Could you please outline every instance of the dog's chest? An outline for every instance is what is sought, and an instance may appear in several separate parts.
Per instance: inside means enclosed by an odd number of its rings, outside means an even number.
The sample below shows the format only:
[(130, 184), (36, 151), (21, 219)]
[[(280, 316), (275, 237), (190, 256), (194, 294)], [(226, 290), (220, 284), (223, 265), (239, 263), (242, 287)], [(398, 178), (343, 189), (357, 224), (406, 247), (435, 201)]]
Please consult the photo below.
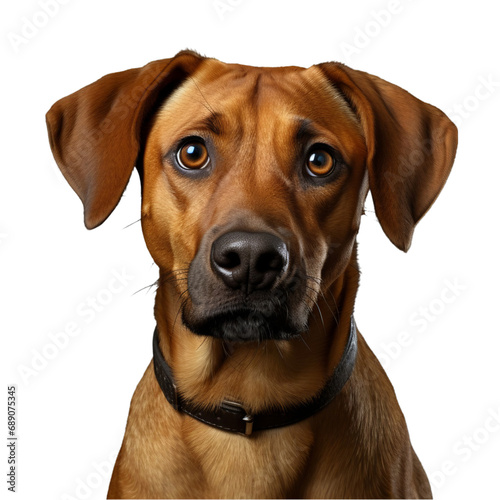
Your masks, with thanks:
[[(303, 473), (313, 441), (310, 425), (306, 424), (258, 433), (250, 437), (246, 437), (220, 431), (204, 426), (203, 430), (193, 428), (193, 432), (188, 434), (188, 446), (197, 458), (209, 495), (218, 498), (273, 498), (288, 497)], [(193, 421), (194, 428), (204, 424)]]

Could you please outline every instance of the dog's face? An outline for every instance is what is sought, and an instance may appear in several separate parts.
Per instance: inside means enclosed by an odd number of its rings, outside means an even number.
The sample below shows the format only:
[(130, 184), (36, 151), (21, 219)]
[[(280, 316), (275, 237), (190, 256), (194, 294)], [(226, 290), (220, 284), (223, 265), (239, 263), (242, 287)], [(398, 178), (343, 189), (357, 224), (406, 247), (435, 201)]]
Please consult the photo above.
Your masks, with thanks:
[(170, 286), (183, 298), (181, 306), (183, 323), (193, 332), (233, 340), (287, 339), (307, 329), (308, 318), (323, 284), (330, 284), (347, 265), (359, 224), (362, 206), (368, 187), (366, 176), (366, 148), (361, 127), (355, 114), (318, 68), (259, 69), (225, 64), (212, 60), (173, 94), (157, 114), (146, 144), (143, 179), (143, 230), (150, 251), (161, 270), (163, 286)]
[(51, 147), (60, 168), (85, 205), (85, 224), (90, 229), (105, 221), (118, 202), (134, 166), (138, 164), (143, 186), (142, 224), (147, 245), (160, 270), (160, 300), (169, 301), (168, 309), (180, 312), (185, 326), (194, 333), (236, 341), (292, 338), (304, 331), (320, 294), (326, 294), (351, 261), (363, 205), (368, 189), (372, 192), (376, 213), (385, 233), (398, 248), (408, 251), (415, 226), (432, 204), (445, 183), (453, 162), (457, 141), (456, 128), (442, 112), (396, 86), (371, 75), (332, 62), (308, 68), (259, 68), (225, 64), (187, 51), (169, 60), (156, 61), (141, 68), (112, 74), (55, 103), (47, 115)]

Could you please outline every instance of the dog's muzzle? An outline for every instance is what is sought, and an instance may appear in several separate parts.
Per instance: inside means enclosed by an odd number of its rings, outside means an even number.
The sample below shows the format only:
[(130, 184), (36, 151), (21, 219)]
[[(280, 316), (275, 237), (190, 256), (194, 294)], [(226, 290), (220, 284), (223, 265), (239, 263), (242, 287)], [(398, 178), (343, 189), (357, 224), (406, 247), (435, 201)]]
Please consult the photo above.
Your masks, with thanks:
[(202, 245), (191, 265), (188, 276), (188, 289), (191, 301), (189, 305), (183, 309), (183, 320), (185, 325), (196, 334), (212, 336), (230, 341), (249, 341), (275, 339), (289, 339), (296, 336), (305, 329), (307, 322), (306, 315), (299, 312), (304, 309), (303, 282), (297, 269), (292, 270), (288, 246), (279, 236), (265, 232), (230, 231), (219, 236), (209, 245)]

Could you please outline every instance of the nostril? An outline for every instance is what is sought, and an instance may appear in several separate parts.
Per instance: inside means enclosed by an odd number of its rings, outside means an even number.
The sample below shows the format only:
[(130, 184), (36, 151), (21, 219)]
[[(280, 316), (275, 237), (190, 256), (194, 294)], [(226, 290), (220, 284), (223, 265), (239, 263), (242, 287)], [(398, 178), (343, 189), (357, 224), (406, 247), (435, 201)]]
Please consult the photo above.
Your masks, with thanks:
[(262, 254), (258, 256), (256, 264), (256, 270), (259, 272), (264, 273), (268, 271), (281, 271), (284, 266), (284, 260), (282, 256), (278, 253), (274, 251), (270, 251)]
[(220, 256), (221, 257), (215, 261), (221, 267), (227, 269), (233, 269), (239, 266), (241, 262), (240, 257), (237, 252), (233, 251), (228, 252), (224, 253)]

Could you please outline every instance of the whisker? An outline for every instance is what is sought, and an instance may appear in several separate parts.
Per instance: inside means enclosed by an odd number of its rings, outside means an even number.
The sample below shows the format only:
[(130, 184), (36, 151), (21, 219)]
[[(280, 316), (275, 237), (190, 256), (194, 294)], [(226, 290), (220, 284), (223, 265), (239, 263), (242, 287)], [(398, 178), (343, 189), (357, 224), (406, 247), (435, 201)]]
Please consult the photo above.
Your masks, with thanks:
[(141, 218), (139, 218), (139, 219), (129, 224), (122, 228), (122, 229), (126, 229), (130, 227), (138, 222), (139, 222), (143, 219)]
[(172, 277), (167, 278), (169, 279), (159, 280), (158, 281), (158, 285), (163, 285), (174, 282), (181, 282), (186, 281), (188, 280), (187, 276), (186, 278)]
[(311, 350), (311, 349), (309, 345), (307, 343), (303, 336), (302, 331), (299, 335), (299, 336), (301, 340), (307, 348), (310, 352)]
[(182, 299), (182, 300), (186, 300), (188, 299), (187, 297), (184, 299), (181, 298), (188, 292), (188, 291), (187, 287), (186, 290), (185, 290), (178, 296), (177, 300)]
[(353, 263), (349, 262), (348, 267), (350, 267), (356, 271), (359, 276), (361, 276), (362, 272), (359, 267), (355, 266)]
[(318, 290), (307, 285), (304, 285), (306, 288), (314, 292), (314, 293), (318, 293)]
[(318, 311), (321, 321), (323, 328), (326, 334), (326, 329), (323, 317), (320, 309), (317, 303), (315, 303), (315, 305)]
[(204, 337), (203, 337), (202, 341), (198, 347), (197, 346), (196, 350), (200, 349), (203, 345), (208, 339), (208, 337), (206, 336)]
[(184, 281), (188, 279), (188, 277), (183, 277), (183, 275), (187, 275), (189, 268), (185, 268), (181, 269), (175, 269), (161, 276), (160, 277), (157, 282), (158, 286), (159, 287), (165, 284), (177, 281)]
[[(322, 290), (321, 292), (320, 290), (321, 295), (323, 298), (328, 308), (331, 313), (333, 318), (336, 322), (338, 325), (338, 320), (337, 315), (338, 313), (336, 315), (330, 306), (329, 302), (326, 297)], [(338, 311), (338, 307), (336, 303), (335, 298), (330, 289), (330, 291), (332, 298), (332, 299), (337, 310)]]
[(171, 276), (175, 276), (179, 274), (181, 275), (183, 274), (187, 274), (189, 270), (189, 268), (183, 268), (181, 269), (174, 269), (162, 275), (161, 278), (163, 278)]
[[(283, 354), (279, 346), (277, 341), (275, 340), (274, 339), (274, 344), (277, 350), (280, 355), (280, 356), (283, 360), (284, 358)], [(267, 349), (267, 344), (266, 347)]]
[(146, 287), (141, 288), (132, 294), (134, 295), (146, 289), (148, 289), (148, 294), (152, 287), (155, 287), (153, 286), (158, 285), (158, 280), (156, 281), (150, 285), (144, 286)]
[[(320, 278), (317, 278), (306, 274), (306, 278), (311, 280), (321, 285), (324, 281)], [(332, 309), (330, 308), (329, 303), (324, 293), (320, 288), (318, 291), (323, 297), (330, 310), (334, 316), (336, 316), (335, 315)], [(338, 307), (336, 303), (335, 297), (330, 289), (328, 289), (328, 293), (329, 292), (336, 307), (338, 314)], [(305, 286), (311, 289), (312, 288), (307, 285)]]
[[(338, 316), (340, 316), (340, 311), (338, 305), (331, 289), (328, 289), (328, 293), (329, 292), (336, 309), (337, 310), (337, 314), (334, 314), (332, 310), (332, 314), (333, 314), (338, 326)], [(328, 305), (328, 302), (326, 298), (325, 296), (325, 300)]]
[(207, 104), (201, 103), (205, 108), (210, 112), (212, 116), (216, 117), (216, 114), (214, 110), (210, 105), (201, 90), (197, 83), (195, 78), (191, 76), (189, 78), (192, 80), (198, 91), (205, 102)]
[(188, 297), (186, 297), (186, 298), (182, 300), (177, 312), (176, 316), (173, 323), (173, 330), (175, 329), (175, 325), (179, 314), (186, 304), (188, 300)]
[(319, 284), (321, 284), (323, 280), (320, 278), (309, 275), (305, 275), (305, 278), (314, 281)]

